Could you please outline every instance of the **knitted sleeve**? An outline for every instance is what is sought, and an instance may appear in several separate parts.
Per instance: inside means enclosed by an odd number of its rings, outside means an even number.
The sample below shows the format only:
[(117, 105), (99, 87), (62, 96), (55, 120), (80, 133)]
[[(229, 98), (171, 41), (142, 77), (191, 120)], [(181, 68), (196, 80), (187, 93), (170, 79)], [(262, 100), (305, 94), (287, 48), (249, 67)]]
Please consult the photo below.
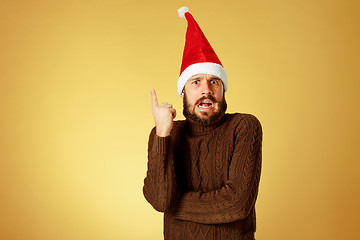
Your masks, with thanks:
[(222, 188), (208, 192), (185, 192), (179, 199), (170, 212), (178, 219), (207, 224), (215, 224), (226, 223), (246, 218), (254, 206), (257, 197), (261, 168), (262, 131), (260, 122), (253, 115), (248, 115), (241, 119), (235, 131), (236, 139), (234, 150), (229, 168), (229, 172), (227, 180)]
[(174, 166), (173, 162), (169, 159), (172, 154), (169, 154), (171, 146), (171, 137), (160, 137), (156, 135), (155, 127), (151, 132), (149, 137), (148, 148), (148, 167), (147, 174), (144, 180), (143, 193), (147, 201), (153, 206), (156, 211), (164, 212), (168, 208), (172, 201), (176, 189), (176, 182)]

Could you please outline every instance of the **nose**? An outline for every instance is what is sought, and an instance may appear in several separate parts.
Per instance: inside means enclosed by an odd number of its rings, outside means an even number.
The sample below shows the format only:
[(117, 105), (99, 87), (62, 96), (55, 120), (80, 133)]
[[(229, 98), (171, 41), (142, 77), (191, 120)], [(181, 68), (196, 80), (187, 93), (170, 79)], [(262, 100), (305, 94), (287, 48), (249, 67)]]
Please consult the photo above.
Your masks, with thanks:
[(213, 93), (211, 89), (211, 87), (208, 81), (205, 81), (202, 85), (202, 90), (201, 94), (204, 95), (212, 95)]

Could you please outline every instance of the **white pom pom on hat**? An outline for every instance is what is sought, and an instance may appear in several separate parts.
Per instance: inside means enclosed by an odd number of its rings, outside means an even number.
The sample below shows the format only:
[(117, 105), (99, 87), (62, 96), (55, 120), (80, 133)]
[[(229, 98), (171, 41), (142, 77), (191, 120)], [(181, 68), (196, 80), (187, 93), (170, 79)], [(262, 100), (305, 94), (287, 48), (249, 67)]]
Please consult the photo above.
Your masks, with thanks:
[(185, 13), (188, 12), (189, 12), (189, 8), (187, 7), (182, 7), (178, 9), (178, 13), (179, 17), (184, 18), (185, 18)]
[(227, 74), (215, 52), (206, 38), (204, 34), (197, 23), (193, 17), (189, 12), (189, 7), (182, 7), (178, 9), (179, 17), (185, 18), (188, 23), (186, 35), (185, 47), (184, 47), (182, 63), (179, 78), (177, 83), (179, 96), (180, 96), (187, 81), (193, 76), (197, 74), (206, 74), (213, 75), (218, 77), (222, 80), (224, 87), (225, 91), (227, 91)]

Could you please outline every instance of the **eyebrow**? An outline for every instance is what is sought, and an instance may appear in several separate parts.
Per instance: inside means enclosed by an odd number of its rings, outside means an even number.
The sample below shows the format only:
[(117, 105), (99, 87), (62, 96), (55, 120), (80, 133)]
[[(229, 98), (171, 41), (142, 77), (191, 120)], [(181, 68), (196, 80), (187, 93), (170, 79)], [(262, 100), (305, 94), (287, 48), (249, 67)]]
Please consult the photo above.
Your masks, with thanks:
[[(216, 76), (213, 76), (208, 79), (209, 80), (222, 80), (220, 78)], [(201, 77), (196, 77), (189, 79), (190, 81), (197, 80), (201, 79)]]

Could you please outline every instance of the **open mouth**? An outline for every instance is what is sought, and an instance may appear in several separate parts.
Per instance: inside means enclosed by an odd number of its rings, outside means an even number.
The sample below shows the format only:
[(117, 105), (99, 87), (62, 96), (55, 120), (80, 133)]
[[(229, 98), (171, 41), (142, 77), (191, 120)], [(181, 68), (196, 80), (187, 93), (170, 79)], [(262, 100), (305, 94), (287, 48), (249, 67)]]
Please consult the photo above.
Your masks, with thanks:
[(204, 109), (210, 109), (213, 105), (213, 104), (210, 100), (206, 99), (206, 100), (201, 101), (198, 105), (199, 108)]

